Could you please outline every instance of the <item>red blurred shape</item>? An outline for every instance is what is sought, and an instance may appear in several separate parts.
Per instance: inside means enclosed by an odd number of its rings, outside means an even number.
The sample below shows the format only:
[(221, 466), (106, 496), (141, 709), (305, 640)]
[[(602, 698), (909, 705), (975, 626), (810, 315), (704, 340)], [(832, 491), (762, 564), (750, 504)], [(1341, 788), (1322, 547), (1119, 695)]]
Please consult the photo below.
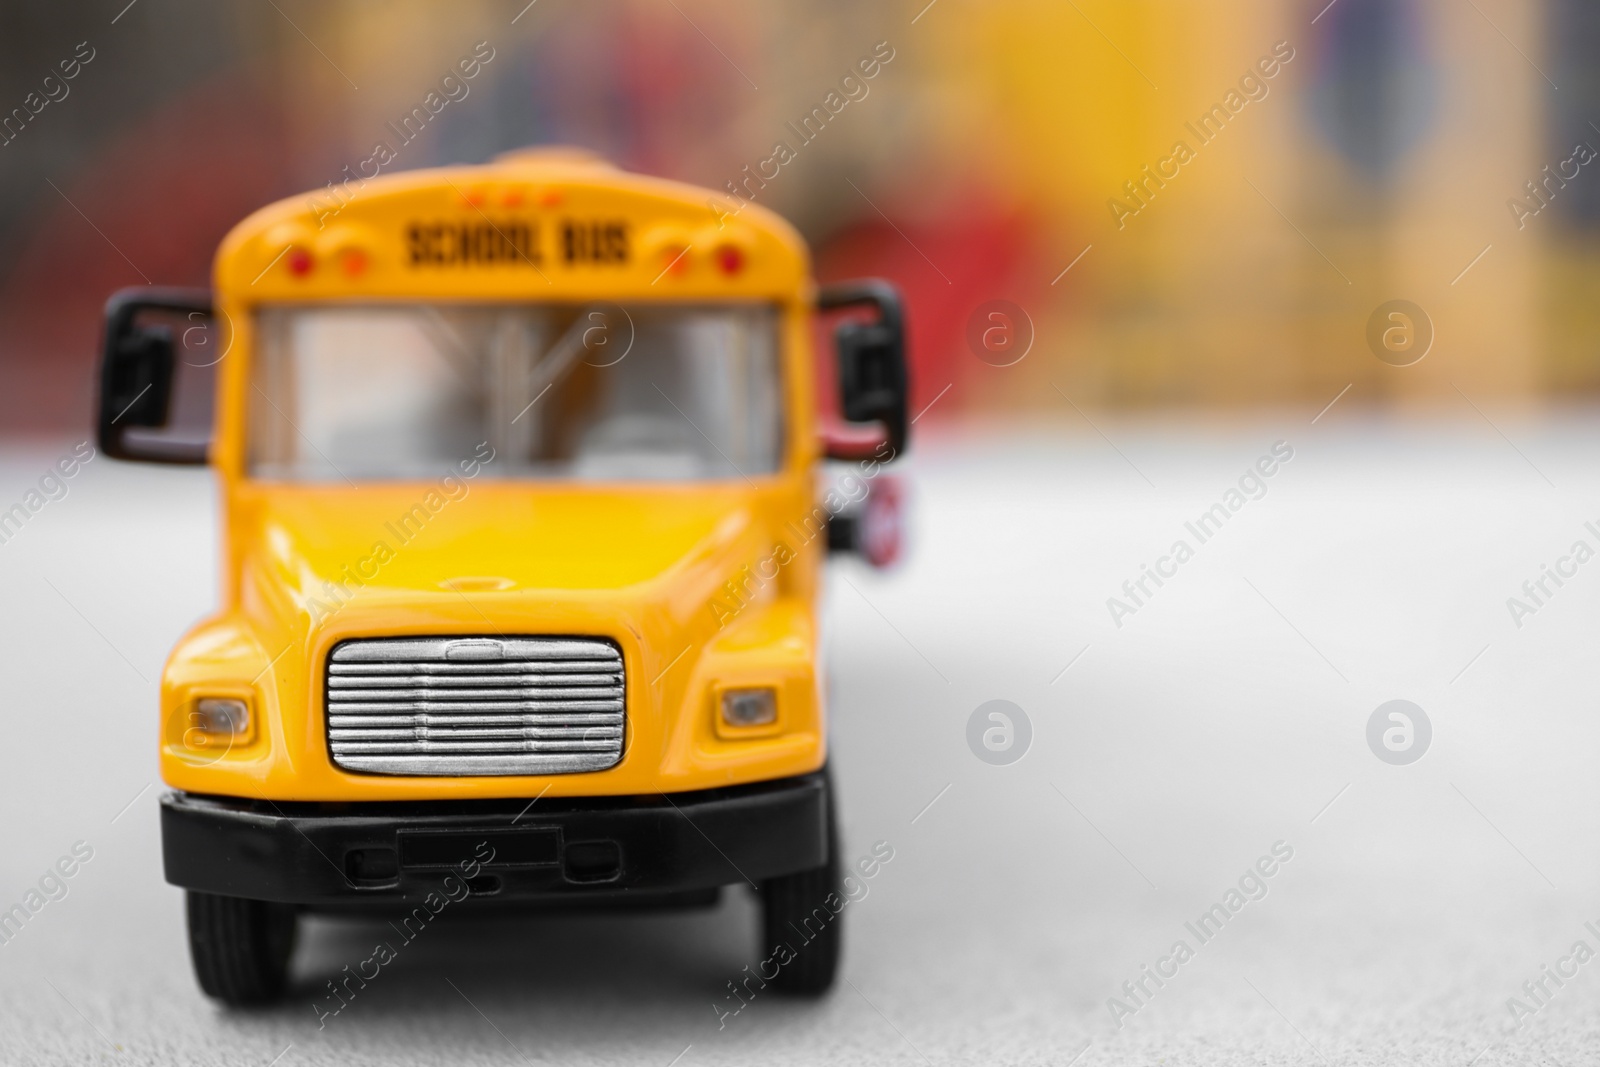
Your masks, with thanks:
[(308, 275), (313, 269), (315, 265), (314, 258), (309, 250), (299, 247), (291, 247), (287, 253), (285, 259), (287, 267), (293, 275), (300, 277)]
[(262, 205), (305, 189), (305, 173), (290, 173), (312, 148), (291, 139), (284, 120), (285, 101), (265, 88), (257, 70), (247, 65), (233, 67), (163, 100), (158, 110), (130, 116), (107, 141), (83, 133), (81, 165), (65, 177), (55, 172), (59, 194), (40, 180), (32, 218), (14, 234), (18, 244), (0, 270), (0, 435), (75, 432), (92, 418), (92, 400), (106, 295), (117, 288), (149, 282), (159, 285), (206, 286), (219, 242), (239, 220)]
[(902, 554), (904, 539), (904, 489), (901, 479), (892, 475), (880, 475), (874, 482), (859, 515), (859, 544), (862, 557), (875, 568), (886, 568), (898, 562)]
[(745, 265), (745, 258), (743, 253), (738, 247), (731, 245), (721, 245), (715, 250), (714, 257), (720, 270), (726, 275), (734, 275), (742, 271)]
[[(965, 385), (982, 374), (993, 374), (965, 345), (965, 326), (973, 309), (988, 299), (1008, 299), (1026, 308), (1041, 307), (1040, 291), (1049, 291), (1030, 269), (1036, 258), (1031, 246), (1042, 226), (1035, 219), (1009, 210), (1005, 204), (977, 190), (951, 200), (961, 208), (940, 214), (922, 214), (920, 222), (892, 195), (879, 202), (892, 217), (906, 217), (892, 226), (863, 209), (861, 219), (820, 242), (816, 249), (816, 278), (823, 284), (853, 278), (879, 276), (893, 281), (906, 300), (907, 355), (913, 413), (922, 411), (950, 385), (956, 386), (932, 410), (931, 420), (917, 423), (920, 431), (958, 414), (974, 393)], [(831, 400), (836, 390), (832, 361), (819, 361), (821, 395)], [(1014, 373), (1015, 389), (1026, 389), (1028, 378)]]
[(886, 436), (883, 430), (876, 428), (863, 428), (840, 422), (825, 414), (819, 429), (819, 439), (824, 454), (830, 458), (842, 460), (863, 460), (881, 457), (880, 453), (886, 445)]

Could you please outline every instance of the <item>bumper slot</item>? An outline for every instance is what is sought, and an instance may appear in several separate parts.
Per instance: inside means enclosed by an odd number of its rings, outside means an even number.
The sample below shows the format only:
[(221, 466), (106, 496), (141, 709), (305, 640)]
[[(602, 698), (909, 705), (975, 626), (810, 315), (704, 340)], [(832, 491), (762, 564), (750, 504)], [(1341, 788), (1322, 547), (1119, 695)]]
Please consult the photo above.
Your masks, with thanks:
[(480, 830), (469, 833), (453, 831), (402, 831), (398, 833), (401, 865), (408, 868), (459, 868), (476, 861), (481, 867), (550, 865), (559, 862), (559, 831), (555, 829), (529, 829), (525, 830)]
[(564, 858), (564, 875), (568, 881), (579, 884), (603, 883), (616, 880), (620, 875), (622, 867), (620, 846), (614, 841), (577, 842), (566, 848)]
[(346, 875), (352, 883), (367, 887), (379, 887), (394, 884), (398, 877), (399, 865), (396, 850), (389, 848), (356, 848), (345, 852), (345, 867)]

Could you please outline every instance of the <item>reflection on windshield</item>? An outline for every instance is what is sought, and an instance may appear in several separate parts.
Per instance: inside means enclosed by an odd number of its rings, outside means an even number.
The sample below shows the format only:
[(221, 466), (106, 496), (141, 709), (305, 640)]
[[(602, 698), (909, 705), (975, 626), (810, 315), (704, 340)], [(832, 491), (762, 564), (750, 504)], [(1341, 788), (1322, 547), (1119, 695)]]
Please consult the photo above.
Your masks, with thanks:
[(782, 460), (782, 412), (775, 309), (766, 306), (566, 305), (442, 305), (277, 307), (260, 311), (251, 397), (250, 471), (258, 479), (305, 481), (426, 479), (490, 442), (498, 456), (487, 477), (603, 481), (662, 481), (728, 479), (776, 472)]

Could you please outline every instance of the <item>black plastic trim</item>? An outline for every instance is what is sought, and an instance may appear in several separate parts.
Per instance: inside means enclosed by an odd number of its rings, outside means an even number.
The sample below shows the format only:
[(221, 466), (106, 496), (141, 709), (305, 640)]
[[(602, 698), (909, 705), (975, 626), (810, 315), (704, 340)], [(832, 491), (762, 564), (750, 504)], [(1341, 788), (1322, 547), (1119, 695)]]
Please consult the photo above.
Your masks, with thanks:
[[(529, 800), (333, 803), (275, 802), (172, 792), (161, 799), (164, 868), (169, 883), (191, 890), (308, 906), (415, 902), (440, 889), (445, 877), (496, 879), (495, 899), (592, 899), (701, 890), (815, 869), (827, 862), (828, 783), (823, 771), (804, 776), (713, 790), (664, 795)], [(494, 848), (494, 859), (465, 871), (442, 861), (479, 854), (481, 841)], [(416, 842), (428, 841), (419, 859)]]
[[(822, 288), (817, 295), (818, 311), (870, 306), (878, 313), (876, 323), (844, 322), (834, 332), (839, 377), (841, 414), (850, 423), (881, 421), (890, 459), (906, 452), (909, 433), (908, 409), (910, 386), (907, 364), (904, 302), (897, 288), (887, 280), (873, 278), (837, 283)], [(830, 458), (857, 459), (868, 457), (849, 445), (838, 452), (830, 451)]]
[[(137, 340), (131, 330), (134, 319), (143, 310), (160, 310), (213, 316), (213, 302), (210, 290), (145, 286), (120, 289), (109, 298), (104, 313), (105, 324), (99, 380), (96, 433), (99, 447), (109, 458), (180, 465), (202, 465), (208, 462), (209, 443), (166, 441), (132, 441), (127, 436), (127, 430), (143, 425), (164, 426), (167, 420), (174, 359), (169, 338), (164, 355), (148, 368), (153, 378), (141, 389), (123, 379), (129, 369), (125, 346)], [(147, 421), (133, 418), (130, 409), (147, 405), (153, 418)]]

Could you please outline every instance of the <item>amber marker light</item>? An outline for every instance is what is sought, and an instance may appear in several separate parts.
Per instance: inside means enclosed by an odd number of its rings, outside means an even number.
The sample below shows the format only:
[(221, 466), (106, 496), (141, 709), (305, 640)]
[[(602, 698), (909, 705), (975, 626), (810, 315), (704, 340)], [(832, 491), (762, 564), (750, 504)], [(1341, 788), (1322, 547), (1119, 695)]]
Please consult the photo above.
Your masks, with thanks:
[(346, 276), (354, 278), (364, 274), (369, 265), (369, 257), (364, 249), (351, 247), (340, 250), (339, 261), (342, 271)]
[(689, 246), (675, 243), (664, 246), (660, 252), (661, 274), (679, 277), (687, 273), (690, 265), (690, 251)]

